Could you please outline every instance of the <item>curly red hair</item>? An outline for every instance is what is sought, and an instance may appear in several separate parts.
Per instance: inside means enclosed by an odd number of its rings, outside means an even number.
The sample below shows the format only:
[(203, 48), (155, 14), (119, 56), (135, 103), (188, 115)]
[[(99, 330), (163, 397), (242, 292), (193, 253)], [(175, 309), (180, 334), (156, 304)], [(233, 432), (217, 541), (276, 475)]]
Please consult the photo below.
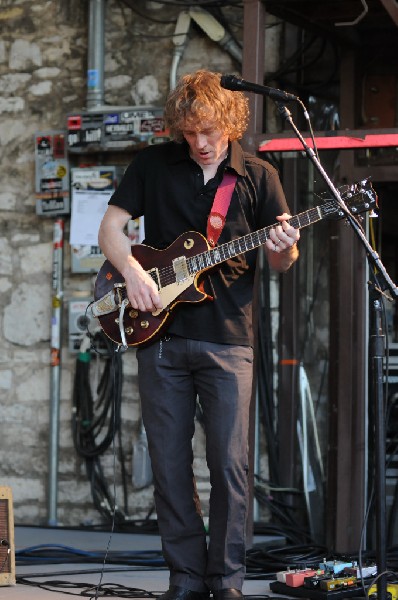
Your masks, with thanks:
[(204, 70), (199, 70), (193, 73), (182, 76), (175, 87), (169, 94), (165, 104), (164, 117), (172, 137), (177, 141), (183, 141), (183, 130), (186, 125), (199, 127), (202, 122), (212, 122), (217, 129), (226, 133), (231, 141), (241, 139), (247, 128), (249, 116), (248, 100), (242, 92), (227, 90), (221, 87), (220, 82), (221, 74)]

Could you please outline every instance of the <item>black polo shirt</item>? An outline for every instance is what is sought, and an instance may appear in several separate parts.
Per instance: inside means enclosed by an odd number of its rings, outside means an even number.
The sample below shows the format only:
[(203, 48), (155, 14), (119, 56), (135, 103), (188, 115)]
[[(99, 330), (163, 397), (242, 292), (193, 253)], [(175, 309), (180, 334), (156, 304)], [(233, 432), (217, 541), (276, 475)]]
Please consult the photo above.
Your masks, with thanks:
[[(238, 141), (230, 143), (228, 158), (219, 166), (216, 176), (205, 184), (202, 170), (198, 164), (190, 158), (187, 143), (168, 142), (163, 144), (150, 146), (139, 152), (127, 169), (124, 176), (109, 203), (121, 207), (130, 213), (133, 219), (144, 215), (145, 235), (144, 243), (157, 249), (165, 249), (180, 235), (187, 231), (197, 231), (206, 236), (207, 219), (210, 212), (216, 191), (225, 170), (233, 170), (238, 176), (222, 233), (218, 241), (219, 245), (276, 222), (276, 216), (289, 211), (277, 171), (268, 163), (243, 151)], [(213, 301), (179, 304), (174, 311), (175, 315), (168, 329), (170, 333), (193, 339), (243, 345), (253, 345), (252, 318), (252, 294), (257, 250), (252, 250), (220, 264), (217, 269), (207, 272), (204, 279), (204, 290), (213, 297)]]

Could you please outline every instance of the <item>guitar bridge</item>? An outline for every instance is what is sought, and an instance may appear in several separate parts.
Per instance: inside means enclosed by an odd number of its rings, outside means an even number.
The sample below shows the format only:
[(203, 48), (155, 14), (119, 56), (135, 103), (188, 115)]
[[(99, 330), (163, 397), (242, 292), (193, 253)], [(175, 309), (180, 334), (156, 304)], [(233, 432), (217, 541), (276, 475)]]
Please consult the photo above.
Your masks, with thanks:
[(104, 315), (109, 314), (119, 309), (125, 297), (125, 290), (126, 286), (125, 283), (116, 283), (113, 288), (102, 297), (90, 305), (90, 310), (91, 314), (95, 317), (99, 317)]
[(189, 273), (186, 260), (186, 257), (182, 256), (173, 260), (172, 262), (177, 284), (181, 284), (189, 278)]

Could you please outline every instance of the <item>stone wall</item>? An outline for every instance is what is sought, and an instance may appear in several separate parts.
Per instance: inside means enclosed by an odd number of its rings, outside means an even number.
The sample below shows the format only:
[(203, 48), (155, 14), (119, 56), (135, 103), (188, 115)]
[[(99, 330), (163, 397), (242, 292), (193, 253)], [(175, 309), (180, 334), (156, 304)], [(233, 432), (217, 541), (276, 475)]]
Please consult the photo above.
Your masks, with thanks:
[[(1, 395), (0, 448), (0, 485), (10, 485), (13, 493), (16, 524), (46, 524), (48, 520), (50, 414), (51, 398), (51, 368), (50, 343), (52, 304), (52, 275), (53, 219), (36, 215), (34, 135), (38, 131), (65, 129), (67, 113), (84, 110), (87, 94), (88, 1), (75, 0), (3, 0), (0, 7), (0, 142), (1, 164), (0, 211), (0, 391)], [(174, 47), (172, 37), (179, 10), (178, 6), (140, 1), (107, 0), (106, 5), (105, 32), (105, 103), (116, 105), (154, 104), (162, 106), (169, 87), (169, 76)], [(93, 276), (70, 273), (69, 218), (65, 218), (62, 349), (60, 374), (58, 490), (57, 523), (61, 525), (98, 524), (101, 518), (93, 503), (84, 461), (76, 454), (71, 431), (73, 385), (76, 371), (76, 355), (68, 352), (67, 302), (78, 294), (92, 296)], [(134, 350), (123, 355), (122, 444), (125, 452), (128, 477), (128, 510), (131, 518), (144, 518), (152, 507), (152, 487), (134, 491), (131, 482), (131, 448), (139, 432), (139, 404)], [(226, 72), (237, 72), (240, 68), (230, 55), (194, 24), (177, 70), (179, 74), (203, 67)], [(120, 468), (112, 447), (100, 458), (111, 493), (115, 471), (118, 505), (123, 505)], [(199, 457), (195, 464), (201, 493), (205, 496), (208, 486), (207, 473), (203, 456), (203, 435), (200, 428), (194, 443)], [(231, 26), (238, 37), (242, 34), (240, 9), (231, 9)], [(91, 368), (101, 371), (104, 361), (93, 357)]]

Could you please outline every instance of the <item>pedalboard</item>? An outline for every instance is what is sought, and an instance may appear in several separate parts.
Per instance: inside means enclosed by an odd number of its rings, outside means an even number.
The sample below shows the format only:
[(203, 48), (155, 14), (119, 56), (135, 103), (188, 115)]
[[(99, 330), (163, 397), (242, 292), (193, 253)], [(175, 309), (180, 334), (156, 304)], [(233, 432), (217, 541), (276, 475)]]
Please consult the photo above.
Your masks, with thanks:
[[(273, 592), (287, 596), (306, 598), (313, 600), (341, 600), (345, 598), (363, 596), (365, 592), (362, 585), (362, 579), (369, 579), (377, 574), (377, 568), (375, 564), (359, 567), (356, 561), (345, 561), (331, 560), (325, 560), (317, 566), (298, 569), (289, 567), (285, 570), (276, 573), (276, 581), (271, 582), (270, 588)], [(398, 583), (395, 590), (389, 590), (389, 600), (398, 600)], [(373, 586), (369, 591), (369, 597), (371, 597), (371, 591), (377, 587)], [(371, 600), (377, 600), (376, 596)]]
[(274, 581), (270, 583), (270, 588), (272, 592), (289, 597), (305, 598), (312, 600), (342, 600), (347, 598), (363, 596), (363, 589), (358, 586), (354, 586), (336, 589), (328, 591), (318, 588), (310, 588), (302, 586), (300, 587), (290, 587), (278, 581)]

